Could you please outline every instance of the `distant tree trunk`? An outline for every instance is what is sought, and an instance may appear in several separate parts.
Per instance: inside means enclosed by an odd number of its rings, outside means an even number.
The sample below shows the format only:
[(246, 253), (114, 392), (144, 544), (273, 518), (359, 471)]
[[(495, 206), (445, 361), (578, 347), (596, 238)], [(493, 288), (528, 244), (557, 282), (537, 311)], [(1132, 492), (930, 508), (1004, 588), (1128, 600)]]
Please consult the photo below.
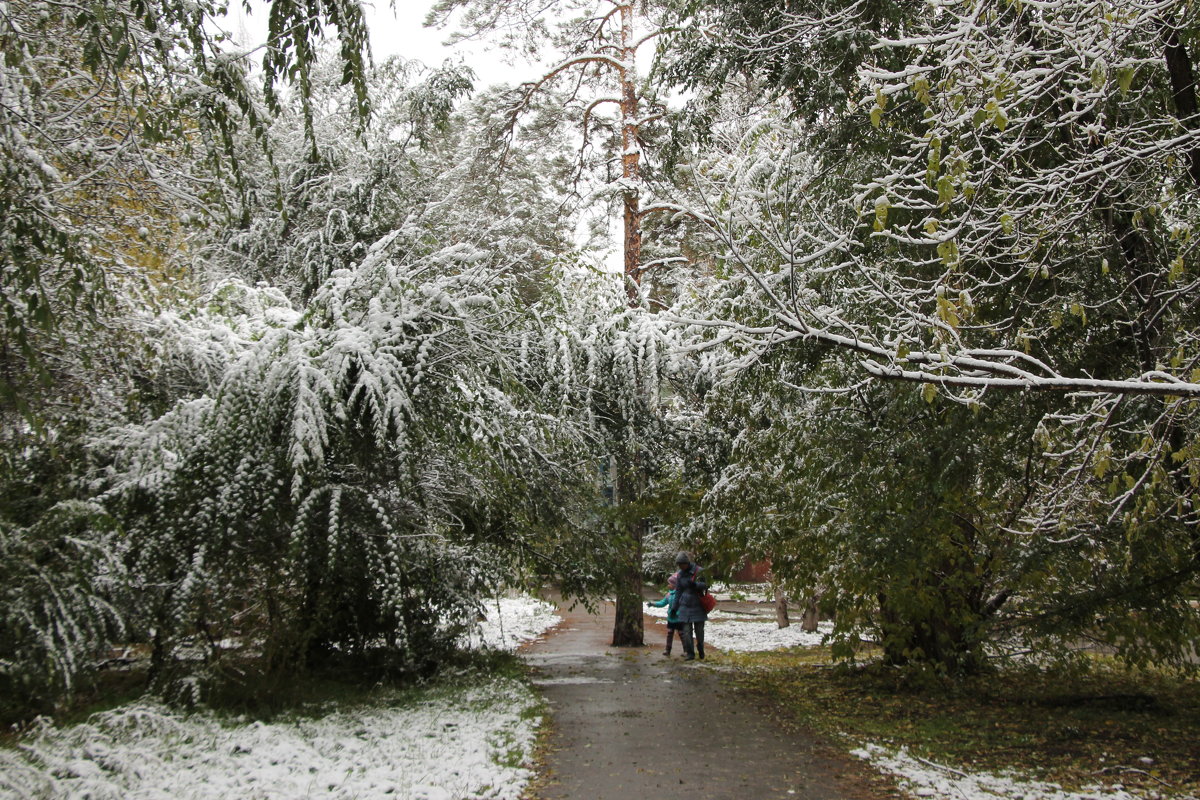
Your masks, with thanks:
[[(1200, 122), (1197, 105), (1195, 76), (1191, 58), (1179, 35), (1177, 24), (1173, 16), (1167, 16), (1161, 23), (1162, 28), (1161, 33), (1165, 49), (1164, 57), (1171, 83), (1173, 100), (1176, 116), (1184, 126), (1194, 130)], [(1188, 153), (1188, 172), (1195, 184), (1200, 187), (1200, 148), (1194, 146)]]
[(814, 632), (818, 630), (819, 614), (819, 602), (821, 595), (819, 592), (811, 592), (806, 595), (805, 606), (802, 621), (802, 630), (809, 632)]
[(773, 581), (774, 590), (775, 610), (777, 625), (780, 629), (789, 627), (791, 623), (788, 614), (788, 609), (786, 596), (779, 582)]
[(166, 604), (162, 603), (156, 616), (156, 624), (151, 644), (152, 645), (148, 680), (151, 686), (157, 685), (167, 671), (169, 652), (168, 618), (165, 610)]

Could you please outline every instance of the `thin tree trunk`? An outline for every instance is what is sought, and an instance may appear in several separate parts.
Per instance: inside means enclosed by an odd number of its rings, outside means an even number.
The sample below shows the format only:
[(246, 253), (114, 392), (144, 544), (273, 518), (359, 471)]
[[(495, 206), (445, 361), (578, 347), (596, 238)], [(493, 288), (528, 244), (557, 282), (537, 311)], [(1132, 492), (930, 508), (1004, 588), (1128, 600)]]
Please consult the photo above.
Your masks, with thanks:
[(630, 305), (636, 305), (641, 274), (640, 265), (641, 241), (639, 182), (640, 178), (640, 154), (638, 136), (638, 105), (636, 63), (636, 50), (634, 38), (634, 10), (632, 4), (621, 7), (621, 89), (622, 147), (623, 207), (623, 238), (624, 272)]
[[(1176, 116), (1185, 127), (1193, 131), (1200, 122), (1197, 105), (1195, 77), (1191, 58), (1179, 35), (1174, 18), (1169, 15), (1162, 23), (1162, 36), (1165, 49), (1164, 57), (1171, 82), (1173, 102)], [(1192, 147), (1188, 154), (1188, 171), (1195, 185), (1200, 186), (1200, 147)]]
[[(1176, 116), (1185, 127), (1194, 131), (1200, 124), (1200, 107), (1197, 100), (1195, 73), (1191, 57), (1181, 39), (1174, 16), (1168, 15), (1162, 22), (1162, 36), (1165, 48), (1164, 58), (1171, 81), (1173, 102)], [(1163, 435), (1170, 442), (1171, 451), (1177, 453), (1184, 447), (1185, 439), (1183, 432), (1171, 416)], [(1200, 147), (1193, 146), (1189, 152), (1188, 172), (1195, 186), (1200, 188)], [(1178, 496), (1187, 497), (1190, 493), (1190, 488), (1181, 470), (1174, 473), (1174, 482)], [(1193, 527), (1191, 531), (1192, 559), (1195, 564), (1200, 565), (1200, 533)]]
[(816, 593), (810, 593), (806, 596), (804, 612), (802, 619), (802, 630), (809, 632), (814, 632), (818, 630), (819, 616), (819, 606), (818, 606), (820, 595)]
[(789, 627), (791, 623), (788, 614), (788, 606), (786, 596), (780, 584), (776, 581), (772, 581), (774, 588), (774, 599), (777, 627), (781, 629)]

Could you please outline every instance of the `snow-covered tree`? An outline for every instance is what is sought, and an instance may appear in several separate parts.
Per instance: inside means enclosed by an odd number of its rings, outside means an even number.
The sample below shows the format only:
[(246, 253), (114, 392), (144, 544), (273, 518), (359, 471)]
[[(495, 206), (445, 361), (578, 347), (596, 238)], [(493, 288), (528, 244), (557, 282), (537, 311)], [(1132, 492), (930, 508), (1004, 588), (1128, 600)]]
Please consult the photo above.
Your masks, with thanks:
[[(550, 50), (550, 66), (534, 79), (518, 88), (513, 94), (513, 123), (532, 102), (556, 83), (568, 84), (565, 103), (577, 113), (581, 129), (580, 162), (584, 164), (598, 132), (611, 125), (614, 134), (612, 151), (607, 152), (609, 181), (600, 194), (619, 199), (622, 222), (621, 250), (627, 301), (632, 307), (647, 302), (640, 282), (652, 265), (643, 260), (643, 222), (648, 212), (643, 207), (646, 134), (664, 111), (649, 86), (639, 74), (638, 51), (651, 46), (662, 32), (658, 19), (660, 9), (644, 4), (612, 0), (580, 5), (568, 3), (537, 4), (516, 0), (445, 0), (436, 6), (430, 21), (445, 21), (457, 8), (464, 11), (460, 24), (462, 36), (498, 35), (505, 45), (531, 55)], [(647, 520), (629, 518), (623, 538), (627, 543), (621, 577), (617, 582), (617, 608), (613, 639), (615, 645), (642, 645), (643, 625), (641, 598), (642, 546)], [(643, 402), (639, 417), (619, 421), (610, 452), (614, 503), (627, 510), (636, 507), (648, 486), (641, 465), (649, 456), (639, 451), (638, 437), (627, 435), (660, 415), (659, 410)], [(631, 385), (641, 384), (643, 376), (628, 376), (622, 380)], [(615, 107), (617, 119), (606, 122), (603, 112)]]
[[(91, 500), (97, 463), (86, 442), (113, 422), (150, 417), (209, 381), (203, 353), (165, 360), (157, 348), (155, 310), (188, 289), (184, 283), (188, 238), (198, 226), (224, 217), (237, 168), (228, 158), (237, 131), (262, 131), (262, 102), (247, 81), (248, 55), (229, 52), (219, 24), (226, 8), (220, 3), (97, 3), (69, 7), (37, 0), (17, 0), (0, 6), (0, 206), (0, 452), (0, 489), (5, 499), (0, 515), (6, 574), (0, 666), (0, 692), (17, 706), (34, 707), (76, 686), (121, 618), (124, 568), (115, 521)], [(282, 79), (308, 76), (325, 21), (338, 27), (344, 45), (345, 79), (363, 88), (366, 34), (358, 4), (274, 2), (265, 82), (270, 94)]]
[[(710, 251), (721, 273), (736, 276), (713, 309), (692, 319), (707, 331), (705, 347), (731, 347), (726, 374), (776, 359), (837, 363), (837, 368), (802, 370), (770, 391), (846, 392), (840, 413), (853, 414), (854, 398), (884, 393), (870, 381), (919, 383), (925, 414), (905, 402), (912, 424), (931, 414), (941, 422), (918, 441), (932, 443), (947, 425), (959, 443), (943, 457), (980, 465), (967, 496), (1005, 499), (990, 517), (994, 537), (1014, 537), (1017, 571), (995, 588), (1001, 602), (1017, 597), (1027, 628), (1058, 625), (1119, 643), (1128, 657), (1176, 658), (1198, 620), (1185, 601), (1200, 572), (1194, 549), (1195, 482), (1192, 461), (1196, 316), (1189, 298), (1198, 189), (1189, 169), (1195, 146), (1188, 50), (1194, 28), (1187, 4), (1096, 5), (1063, 1), (1050, 3), (845, 5), (698, 7), (681, 36), (696, 48), (681, 51), (674, 72), (716, 78), (702, 157), (678, 159), (700, 194), (687, 210), (720, 243)], [(721, 116), (727, 71), (750, 71), (760, 110), (735, 124)], [(1036, 441), (1040, 453), (1018, 474), (997, 444), (1007, 441), (1015, 454)], [(903, 499), (909, 485), (897, 473), (873, 487)], [(880, 507), (866, 491), (844, 513)], [(927, 496), (944, 496), (926, 471)], [(1021, 576), (1036, 573), (1052, 577), (1030, 586)]]
[[(5, 371), (0, 381), (4, 402), (33, 416), (30, 393), (56, 376), (55, 336), (90, 330), (109, 305), (128, 292), (127, 279), (148, 273), (159, 281), (172, 277), (169, 253), (180, 246), (182, 228), (214, 204), (211, 167), (237, 173), (229, 148), (242, 124), (261, 130), (263, 114), (247, 80), (247, 55), (226, 51), (219, 21), (226, 9), (218, 3), (98, 3), (72, 9), (36, 0), (16, 0), (0, 10), (0, 37), (5, 55), (0, 71), (0, 159), (4, 162), (2, 247), (0, 253)], [(266, 59), (268, 96), (273, 98), (277, 79), (295, 75), (306, 106), (315, 43), (322, 38), (322, 21), (336, 25), (342, 35), (346, 80), (354, 84), (365, 112), (364, 55), (366, 33), (358, 3), (278, 1), (271, 6), (271, 45)]]
[[(890, 308), (883, 318), (861, 320), (803, 296), (771, 298), (786, 337), (804, 337), (855, 350), (869, 375), (964, 388), (1003, 387), (1195, 396), (1186, 364), (1190, 338), (1168, 325), (1186, 292), (1189, 236), (1197, 185), (1186, 170), (1194, 150), (1190, 116), (1196, 88), (1178, 76), (1189, 69), (1183, 37), (1191, 28), (1180, 4), (1156, 3), (1125, 11), (1066, 1), (1033, 6), (936, 3), (936, 13), (913, 15), (900, 33), (893, 27), (874, 33), (856, 72), (860, 95), (850, 98), (850, 109), (829, 108), (827, 117), (807, 118), (811, 102), (788, 110), (798, 140), (814, 161), (812, 181), (783, 198), (792, 217), (828, 227), (795, 232), (801, 239), (768, 241), (776, 262), (800, 269), (819, 264), (823, 276), (840, 282), (839, 303)], [(1067, 317), (1109, 326), (1137, 346), (1130, 365), (1080, 363), (1073, 347), (1053, 348)], [(810, 70), (826, 66), (813, 42), (841, 41), (860, 20), (849, 8), (841, 16), (787, 11), (778, 24), (816, 33), (764, 48), (782, 48)], [(733, 246), (739, 231), (768, 227), (778, 211), (744, 194), (720, 219)], [(751, 145), (730, 176), (754, 181), (771, 149)], [(860, 142), (839, 147), (849, 126), (857, 126)], [(841, 169), (841, 185), (819, 183)]]

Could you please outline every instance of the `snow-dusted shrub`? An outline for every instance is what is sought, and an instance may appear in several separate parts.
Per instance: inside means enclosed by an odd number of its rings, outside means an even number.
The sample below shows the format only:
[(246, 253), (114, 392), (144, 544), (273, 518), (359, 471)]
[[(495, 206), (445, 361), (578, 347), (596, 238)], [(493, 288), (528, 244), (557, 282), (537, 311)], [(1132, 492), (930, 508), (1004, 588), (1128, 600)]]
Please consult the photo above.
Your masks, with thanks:
[(499, 586), (503, 566), (490, 563), (495, 547), (469, 541), (478, 527), (498, 524), (490, 503), (536, 461), (531, 452), (554, 452), (550, 420), (539, 414), (514, 358), (515, 344), (499, 332), (516, 325), (516, 312), (505, 281), (490, 271), (447, 259), (440, 265), (403, 266), (388, 259), (385, 240), (356, 272), (338, 272), (324, 285), (294, 325), (259, 325), (212, 394), (184, 402), (160, 419), (124, 430), (108, 500), (126, 525), (131, 568), (142, 596), (140, 625), (154, 632), (155, 665), (164, 676), (189, 657), (216, 663), (228, 649), (262, 654), (269, 669), (294, 670), (330, 654), (379, 652), (395, 667), (422, 670), (437, 661), (474, 619), (477, 588)]
[(43, 706), (57, 696), (71, 693), (83, 675), (91, 670), (112, 635), (122, 630), (118, 596), (125, 575), (116, 544), (112, 519), (98, 505), (66, 500), (43, 514), (35, 524), (24, 528), (0, 523), (0, 714), (5, 717)]

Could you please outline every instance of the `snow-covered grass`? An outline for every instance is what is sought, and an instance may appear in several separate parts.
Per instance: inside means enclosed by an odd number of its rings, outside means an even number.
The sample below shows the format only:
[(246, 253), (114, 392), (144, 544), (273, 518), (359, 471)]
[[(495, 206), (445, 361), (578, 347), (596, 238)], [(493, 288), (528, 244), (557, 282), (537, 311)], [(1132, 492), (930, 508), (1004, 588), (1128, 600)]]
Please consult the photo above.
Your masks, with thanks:
[(469, 637), (469, 646), (508, 650), (513, 650), (525, 642), (539, 637), (560, 620), (553, 605), (526, 595), (514, 597), (503, 597), (486, 600), (483, 611), (485, 618), (480, 623), (478, 632)]
[(959, 770), (911, 755), (906, 749), (891, 750), (875, 744), (869, 744), (854, 750), (852, 754), (869, 762), (878, 769), (896, 775), (903, 790), (918, 798), (953, 798), (961, 800), (1134, 800), (1144, 795), (1133, 795), (1120, 786), (1091, 786), (1077, 792), (1065, 791), (1061, 785), (1023, 778), (1014, 772), (998, 774)]
[[(666, 619), (668, 615), (668, 609), (666, 606), (662, 607), (656, 607), (646, 606), (644, 610), (647, 615), (656, 617)], [(708, 615), (710, 621), (724, 618), (728, 616), (718, 608)]]
[[(833, 623), (828, 621), (819, 623), (817, 632), (805, 632), (797, 623), (782, 629), (777, 627), (772, 610), (769, 619), (746, 619), (746, 615), (723, 612), (719, 606), (710, 615), (705, 630), (706, 642), (717, 648), (728, 651), (751, 652), (772, 650), (788, 647), (817, 647), (821, 645), (824, 636), (832, 631)], [(646, 607), (645, 612), (650, 615), (661, 618), (667, 618), (667, 608)]]
[(466, 687), (436, 690), (414, 698), (410, 693), (312, 717), (296, 716), (269, 722), (224, 719), (210, 712), (185, 714), (145, 701), (94, 715), (87, 723), (61, 728), (48, 726), (13, 749), (0, 750), (0, 798), (64, 798), (164, 800), (339, 798), (406, 798), (410, 800), (447, 800), (466, 797), (517, 799), (531, 774), (524, 765), (536, 734), (538, 699), (525, 685), (511, 678), (497, 677)]
[(797, 623), (780, 630), (773, 621), (765, 622), (755, 622), (731, 620), (720, 620), (706, 625), (705, 636), (707, 642), (718, 649), (745, 652), (772, 650), (787, 647), (817, 647), (821, 645), (824, 636), (833, 630), (833, 622), (820, 622), (816, 632), (805, 632)]
[(766, 584), (756, 583), (725, 583), (720, 581), (711, 583), (709, 590), (719, 601), (723, 600), (732, 601), (770, 602), (769, 598), (770, 590)]
[[(468, 683), (401, 692), (380, 690), (371, 700), (309, 713), (288, 715), (269, 722), (223, 716), (207, 711), (186, 714), (146, 700), (93, 715), (86, 723), (59, 728), (48, 723), (12, 748), (0, 749), (0, 798), (7, 800), (51, 798), (169, 800), (397, 798), (401, 800), (455, 800), (466, 797), (517, 800), (531, 774), (526, 768), (539, 720), (540, 698), (522, 683), (503, 676), (473, 677)], [(559, 620), (550, 604), (526, 596), (491, 599), (472, 645), (509, 650), (543, 633)]]

